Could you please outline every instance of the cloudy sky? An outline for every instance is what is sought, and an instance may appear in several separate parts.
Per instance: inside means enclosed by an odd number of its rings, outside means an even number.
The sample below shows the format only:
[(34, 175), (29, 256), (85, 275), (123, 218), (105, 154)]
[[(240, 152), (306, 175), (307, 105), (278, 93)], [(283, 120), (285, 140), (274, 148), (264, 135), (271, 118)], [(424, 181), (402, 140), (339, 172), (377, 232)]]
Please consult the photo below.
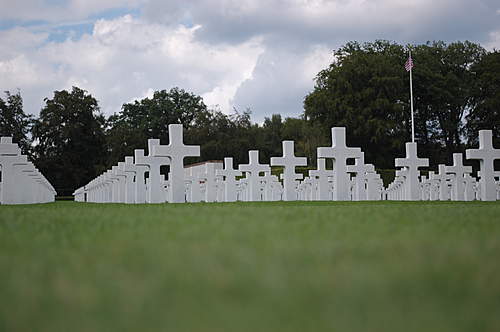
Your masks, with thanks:
[(301, 113), (303, 97), (313, 88), (315, 74), (332, 61), (332, 50), (351, 40), (368, 41), (387, 39), (404, 43), (422, 43), (428, 40), (469, 40), (480, 43), (488, 49), (500, 48), (500, 1), (492, 0), (176, 0), (0, 0), (0, 90), (21, 90), (27, 113), (38, 114), (45, 97), (52, 97), (54, 90), (69, 89), (74, 85), (87, 90), (99, 100), (103, 112), (108, 115), (118, 111), (123, 103), (152, 95), (153, 91), (177, 86), (203, 96), (207, 105), (229, 113), (235, 107), (241, 110), (251, 108), (255, 122), (276, 112), (286, 116), (295, 116)]

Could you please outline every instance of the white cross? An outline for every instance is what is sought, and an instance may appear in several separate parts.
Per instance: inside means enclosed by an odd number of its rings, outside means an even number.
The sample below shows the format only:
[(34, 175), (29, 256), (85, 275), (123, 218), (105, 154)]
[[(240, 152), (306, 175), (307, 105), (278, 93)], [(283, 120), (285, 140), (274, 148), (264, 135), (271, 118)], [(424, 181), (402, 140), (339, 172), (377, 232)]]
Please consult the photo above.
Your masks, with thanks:
[(292, 201), (297, 200), (296, 181), (302, 179), (304, 175), (295, 173), (295, 168), (298, 166), (307, 166), (307, 157), (296, 157), (294, 154), (294, 141), (282, 141), (283, 151), (283, 157), (272, 157), (270, 161), (271, 166), (283, 166), (284, 168), (282, 176), (284, 189), (283, 201)]
[(30, 176), (35, 171), (33, 164), (30, 162), (26, 162), (25, 164), (16, 166), (15, 169), (19, 176), (17, 176), (16, 181), (16, 185), (19, 189), (19, 195), (17, 198), (17, 203), (22, 204), (28, 204), (35, 203), (36, 199), (33, 194), (36, 189), (34, 185), (35, 185)]
[(480, 161), (481, 179), (480, 178), (481, 188), (481, 200), (486, 201), (495, 201), (497, 197), (496, 188), (496, 184), (494, 178), (494, 161), (500, 158), (500, 149), (496, 149), (493, 147), (492, 132), (491, 130), (479, 130), (479, 149), (470, 149), (466, 150), (466, 159), (476, 159)]
[(464, 175), (472, 173), (472, 166), (463, 166), (463, 157), (461, 153), (453, 153), (453, 166), (446, 166), (445, 169), (446, 173), (450, 173), (454, 174), (452, 181), (452, 200), (457, 201), (464, 201), (465, 187)]
[(433, 201), (439, 200), (440, 185), (440, 181), (441, 181), (438, 175), (433, 171), (429, 171), (428, 173), (429, 191), (429, 198), (432, 202)]
[(448, 185), (453, 178), (453, 175), (449, 174), (446, 173), (446, 170), (445, 165), (440, 164), (439, 166), (438, 164), (438, 174), (434, 174), (433, 179), (434, 180), (439, 181), (439, 200), (448, 200)]
[(273, 183), (278, 181), (278, 177), (274, 175), (273, 174), (272, 176), (270, 171), (265, 173), (263, 177), (261, 177), (262, 182), (263, 194), (263, 201), (272, 201), (273, 199), (273, 192), (274, 186), (273, 188)]
[[(103, 202), (113, 202), (113, 182), (116, 180), (113, 175), (111, 170), (109, 170), (103, 174), (103, 185), (105, 189), (104, 190), (104, 196)], [(90, 186), (87, 186), (88, 190), (89, 189), (88, 187)]]
[(392, 184), (392, 198), (390, 199), (397, 200), (401, 200), (405, 199), (405, 185), (408, 180), (407, 180), (409, 172), (410, 171), (406, 168), (402, 168), (404, 169), (396, 170), (395, 175), (396, 175), (395, 179)]
[(2, 174), (2, 187), (0, 191), (0, 204), (14, 204), (18, 203), (19, 198), (22, 193), (22, 189), (16, 185), (16, 175), (15, 166), (27, 164), (27, 157), (21, 154), (19, 147), (15, 144), (12, 143), (12, 137), (2, 137), (0, 140), (0, 163)]
[(20, 150), (17, 144), (12, 143), (12, 137), (1, 137), (0, 140), (0, 155), (18, 155), (20, 154)]
[(217, 197), (216, 171), (215, 167), (216, 163), (207, 163), (203, 166), (205, 166), (205, 172), (200, 174), (199, 175), (200, 178), (204, 180), (205, 184), (205, 197), (204, 201), (207, 202), (215, 202)]
[[(113, 201), (112, 197), (113, 195), (112, 190), (113, 192), (113, 185), (114, 177), (111, 170), (109, 170), (103, 174), (102, 180), (103, 192), (103, 197), (104, 195), (102, 202), (104, 202), (108, 203)], [(88, 190), (90, 186), (86, 186)]]
[(466, 173), (464, 176), (465, 187), (464, 188), (464, 200), (467, 201), (473, 201), (475, 198), (475, 190), (474, 188), (476, 184), (476, 182), (475, 178), (471, 176), (472, 175)]
[(193, 167), (186, 169), (188, 174), (186, 175), (185, 173), (185, 181), (189, 181), (190, 183), (188, 195), (188, 202), (195, 203), (200, 202), (201, 200), (201, 188), (200, 179), (197, 174), (194, 174), (193, 169)]
[(410, 200), (414, 201), (420, 199), (419, 176), (419, 172), (418, 168), (423, 167), (429, 167), (429, 160), (426, 158), (419, 158), (417, 152), (417, 143), (406, 143), (406, 158), (396, 158), (395, 163), (395, 167), (406, 167), (408, 170), (407, 182), (405, 187), (406, 189), (404, 200)]
[(260, 185), (259, 172), (270, 172), (270, 166), (265, 164), (259, 164), (259, 151), (255, 150), (249, 150), (249, 164), (239, 164), (239, 170), (242, 171), (247, 172), (248, 181), (249, 195), (247, 198), (247, 201), (261, 201), (260, 192)]
[(343, 127), (335, 127), (331, 129), (332, 141), (332, 147), (321, 147), (317, 148), (317, 152), (318, 158), (329, 158), (334, 160), (334, 166), (333, 168), (334, 172), (333, 176), (335, 185), (334, 190), (334, 200), (344, 201), (349, 200), (350, 186), (350, 180), (349, 175), (347, 172), (347, 159), (360, 158), (361, 152), (361, 148), (351, 148), (346, 146), (346, 129)]
[(229, 157), (224, 159), (224, 170), (217, 170), (216, 173), (219, 176), (223, 176), (224, 178), (225, 194), (225, 198), (224, 196), (226, 202), (235, 202), (237, 198), (236, 187), (237, 183), (236, 178), (242, 175), (242, 172), (233, 168), (233, 158)]
[(364, 154), (365, 153), (361, 152), (361, 156), (355, 160), (355, 165), (347, 165), (347, 172), (356, 174), (354, 187), (353, 194), (353, 200), (362, 201), (367, 199), (366, 186), (366, 173), (369, 168), (364, 162)]
[(309, 177), (317, 179), (318, 188), (318, 192), (316, 196), (317, 200), (324, 201), (330, 200), (330, 196), (329, 189), (330, 187), (329, 178), (333, 176), (333, 170), (326, 170), (326, 159), (322, 158), (317, 158), (317, 170), (309, 170)]
[(185, 203), (185, 198), (184, 163), (184, 157), (200, 157), (200, 146), (192, 146), (184, 145), (183, 140), (183, 126), (180, 124), (170, 124), (168, 128), (169, 132), (169, 145), (157, 145), (153, 147), (153, 156), (167, 157), (171, 159), (169, 178), (170, 183), (169, 202), (174, 203)]
[(163, 186), (162, 179), (160, 175), (160, 167), (166, 165), (170, 165), (170, 158), (166, 157), (159, 157), (153, 155), (153, 151), (154, 147), (159, 145), (160, 143), (159, 139), (148, 139), (148, 156), (144, 156), (144, 150), (135, 150), (135, 164), (142, 166), (148, 166), (149, 170), (149, 178), (148, 195), (147, 199), (148, 203), (163, 203), (164, 201)]
[(132, 188), (133, 192), (129, 195), (129, 189), (127, 189), (126, 197), (126, 201), (130, 201), (133, 197), (133, 201), (130, 203), (135, 203), (142, 204), (147, 202), (146, 191), (145, 178), (145, 174), (148, 170), (148, 166), (141, 166), (134, 163), (134, 157), (126, 157), (125, 160), (124, 170), (127, 174), (127, 176), (132, 175)]
[(136, 171), (139, 166), (134, 165), (134, 157), (130, 156), (125, 156), (125, 162), (121, 166), (121, 171), (126, 175), (125, 182), (125, 203), (130, 204), (135, 204), (135, 184), (134, 179), (136, 176)]
[(116, 183), (115, 184), (117, 193), (117, 197), (115, 197), (114, 202), (119, 203), (123, 203), (125, 202), (126, 180), (126, 173), (121, 170), (123, 166), (124, 162), (119, 162), (118, 165), (112, 167), (112, 170), (114, 175), (117, 179)]
[(380, 200), (381, 198), (380, 191), (381, 193), (381, 182), (380, 175), (376, 173), (374, 165), (370, 164), (366, 164), (365, 167), (366, 175), (366, 186), (367, 200)]

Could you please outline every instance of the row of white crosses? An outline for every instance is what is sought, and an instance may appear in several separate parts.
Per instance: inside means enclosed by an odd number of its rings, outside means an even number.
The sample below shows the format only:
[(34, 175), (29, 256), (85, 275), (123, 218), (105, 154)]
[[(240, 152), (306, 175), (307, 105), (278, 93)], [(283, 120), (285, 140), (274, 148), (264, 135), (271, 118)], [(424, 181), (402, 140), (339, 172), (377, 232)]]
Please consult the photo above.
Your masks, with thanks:
[[(76, 201), (84, 201), (100, 203), (162, 203), (166, 202), (177, 203), (184, 203), (186, 198), (184, 172), (184, 158), (191, 156), (195, 157), (200, 155), (200, 146), (188, 146), (183, 143), (183, 127), (179, 124), (170, 124), (169, 129), (169, 145), (161, 145), (159, 139), (148, 139), (148, 155), (146, 156), (143, 150), (134, 150), (134, 156), (126, 156), (124, 162), (120, 162), (109, 170), (91, 181), (85, 186), (76, 190), (74, 194)], [(162, 166), (169, 166), (170, 169), (167, 180), (160, 172)]]
[[(194, 174), (191, 167), (184, 170), (184, 158), (188, 156), (200, 156), (200, 146), (187, 146), (183, 144), (182, 125), (169, 125), (169, 145), (161, 145), (158, 139), (148, 139), (148, 155), (142, 150), (135, 150), (134, 158), (130, 156), (74, 193), (76, 201), (127, 203), (159, 203), (170, 202), (174, 203), (193, 202), (273, 201), (282, 200), (288, 201), (303, 200), (380, 200), (382, 196), (382, 182), (373, 165), (364, 164), (364, 155), (359, 148), (346, 147), (345, 128), (332, 128), (332, 146), (318, 148), (317, 169), (309, 171), (309, 176), (303, 178), (302, 174), (296, 172), (296, 167), (307, 166), (307, 158), (295, 156), (294, 141), (283, 141), (283, 156), (271, 158), (270, 165), (260, 163), (258, 150), (249, 150), (249, 162), (234, 168), (232, 157), (224, 158), (224, 169), (215, 169), (213, 164), (207, 162), (204, 174)], [(271, 166), (280, 166), (284, 169), (280, 179), (271, 174)], [(166, 180), (160, 173), (161, 166), (170, 166), (170, 171)], [(327, 159), (332, 159), (333, 169), (326, 169)], [(348, 165), (349, 159), (355, 162)]]
[(420, 176), (419, 168), (429, 167), (429, 159), (417, 157), (417, 143), (406, 143), (406, 158), (396, 158), (395, 163), (396, 167), (403, 167), (396, 172), (396, 178), (385, 191), (386, 198), (392, 200), (439, 200), (470, 201), (474, 200), (493, 201), (500, 199), (500, 172), (494, 171), (494, 161), (500, 159), (500, 150), (493, 147), (492, 130), (480, 130), (479, 135), (479, 149), (466, 149), (466, 159), (479, 160), (481, 169), (478, 173), (479, 181), (472, 176), (472, 167), (463, 165), (463, 155), (459, 153), (453, 153), (453, 166), (438, 165), (438, 173), (430, 171), (428, 177)]
[(56, 191), (49, 182), (33, 164), (27, 160), (27, 156), (21, 154), (19, 146), (12, 142), (12, 137), (0, 137), (0, 171), (1, 175), (0, 186), (0, 204), (30, 204), (51, 202), (55, 201)]
[[(476, 181), (470, 174), (473, 170), (468, 166), (463, 166), (462, 154), (454, 154), (454, 166), (440, 165), (438, 174), (429, 171), (429, 177), (420, 177), (419, 168), (430, 166), (428, 159), (417, 157), (417, 143), (406, 143), (406, 158), (397, 158), (394, 164), (402, 169), (396, 170), (396, 179), (385, 189), (380, 175), (376, 173), (374, 165), (366, 164), (361, 149), (346, 146), (346, 130), (342, 127), (331, 128), (332, 146), (317, 148), (317, 170), (310, 170), (307, 178), (296, 172), (296, 167), (307, 166), (307, 158), (295, 156), (294, 141), (283, 141), (283, 156), (271, 158), (270, 165), (260, 163), (258, 150), (249, 150), (249, 162), (235, 168), (232, 158), (224, 158), (224, 168), (216, 169), (213, 164), (207, 163), (203, 174), (195, 174), (189, 169), (184, 170), (184, 158), (190, 156), (200, 156), (200, 146), (187, 146), (183, 144), (182, 125), (169, 125), (169, 145), (161, 145), (158, 139), (148, 139), (148, 156), (141, 150), (135, 150), (135, 157), (128, 157), (122, 162), (75, 192), (76, 199), (94, 202), (153, 203), (215, 202), (296, 200), (347, 201), (380, 200), (384, 199), (397, 200), (471, 200), (475, 199), (494, 200), (498, 198), (498, 172), (494, 172), (493, 161), (498, 158), (498, 149), (493, 149), (491, 131), (480, 131), (480, 149), (467, 150), (467, 158), (481, 160), (480, 182)], [(271, 166), (282, 166), (281, 180), (271, 174)], [(171, 168), (167, 179), (160, 174), (161, 167), (166, 165)], [(332, 169), (327, 169), (327, 160), (331, 161)]]
[[(318, 148), (317, 169), (309, 171), (309, 176), (304, 178), (302, 174), (296, 172), (296, 167), (307, 166), (307, 158), (295, 156), (293, 141), (283, 141), (283, 157), (272, 157), (269, 165), (259, 163), (259, 152), (255, 150), (249, 151), (249, 163), (240, 165), (237, 171), (233, 169), (232, 158), (225, 158), (225, 168), (217, 173), (225, 177), (223, 181), (225, 185), (226, 197), (225, 201), (239, 200), (244, 201), (265, 201), (282, 200), (286, 201), (307, 200), (380, 200), (382, 196), (383, 184), (373, 165), (364, 163), (364, 155), (359, 148), (346, 147), (345, 128), (332, 128), (332, 146)], [(284, 168), (281, 175), (282, 185), (277, 177), (270, 174), (271, 170), (270, 166), (280, 166)], [(326, 169), (326, 159), (331, 159), (333, 163), (333, 170)], [(245, 173), (244, 179), (235, 180), (235, 177)], [(348, 165), (348, 160), (354, 160), (354, 164)]]

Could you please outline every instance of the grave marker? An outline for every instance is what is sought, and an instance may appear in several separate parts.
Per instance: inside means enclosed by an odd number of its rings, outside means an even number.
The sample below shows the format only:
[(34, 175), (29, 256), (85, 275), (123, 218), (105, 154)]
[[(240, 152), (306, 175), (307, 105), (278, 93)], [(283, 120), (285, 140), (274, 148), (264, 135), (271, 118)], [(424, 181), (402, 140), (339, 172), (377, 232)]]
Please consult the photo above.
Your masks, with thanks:
[(350, 192), (350, 180), (349, 175), (347, 172), (347, 159), (360, 158), (361, 154), (361, 149), (348, 147), (346, 145), (346, 129), (343, 127), (335, 127), (331, 129), (332, 141), (332, 147), (321, 147), (317, 148), (318, 154), (318, 158), (326, 158), (333, 159), (334, 165), (333, 170), (334, 172), (333, 177), (335, 185), (334, 188), (334, 200), (342, 201), (349, 200)]
[(169, 124), (169, 145), (157, 145), (153, 146), (153, 156), (170, 158), (170, 167), (169, 180), (170, 184), (169, 197), (168, 201), (172, 203), (181, 203), (185, 202), (184, 173), (184, 157), (200, 157), (200, 146), (188, 146), (183, 143), (183, 128), (181, 124)]
[(497, 200), (496, 185), (494, 178), (494, 161), (500, 158), (500, 149), (496, 149), (493, 147), (492, 132), (491, 130), (479, 130), (479, 149), (466, 149), (466, 159), (472, 159), (479, 160), (481, 173), (480, 183), (481, 187), (481, 200), (486, 201), (493, 201)]

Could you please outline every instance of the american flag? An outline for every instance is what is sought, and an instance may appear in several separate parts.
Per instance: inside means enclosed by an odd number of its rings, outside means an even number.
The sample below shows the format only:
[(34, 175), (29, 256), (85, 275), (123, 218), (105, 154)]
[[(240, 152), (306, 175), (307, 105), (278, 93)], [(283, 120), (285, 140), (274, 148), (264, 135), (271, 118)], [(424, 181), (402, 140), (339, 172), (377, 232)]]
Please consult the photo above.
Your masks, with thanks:
[(405, 64), (405, 67), (406, 71), (410, 71), (414, 66), (413, 60), (412, 59), (410, 54), (409, 57)]

